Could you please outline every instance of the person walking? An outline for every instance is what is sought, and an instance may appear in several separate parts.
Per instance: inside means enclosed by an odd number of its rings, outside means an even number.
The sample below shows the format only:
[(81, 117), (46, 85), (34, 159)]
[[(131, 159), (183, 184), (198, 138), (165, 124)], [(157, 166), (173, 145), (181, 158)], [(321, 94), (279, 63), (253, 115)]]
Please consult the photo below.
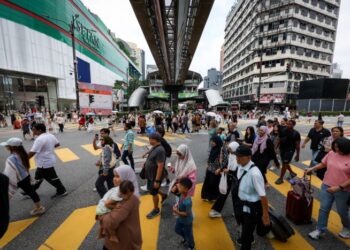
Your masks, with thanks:
[(251, 148), (253, 146), (256, 136), (254, 128), (255, 127), (249, 126), (246, 129), (246, 130), (242, 144), (247, 146)]
[[(225, 161), (224, 156), (222, 152), (223, 143), (220, 137), (216, 135), (213, 135), (210, 140), (211, 148), (209, 156), (207, 163), (208, 164), (204, 181), (202, 188), (201, 194), (201, 198), (206, 201), (213, 201), (217, 199), (219, 195), (219, 189), (220, 175), (216, 175), (216, 171), (221, 168), (222, 164), (224, 167), (226, 164), (222, 162)], [(226, 159), (227, 162), (227, 157)]]
[(344, 122), (344, 118), (345, 118), (343, 114), (341, 113), (340, 113), (337, 118), (337, 127), (342, 127)]
[(310, 168), (318, 164), (315, 160), (320, 151), (319, 145), (324, 139), (325, 138), (331, 136), (331, 134), (329, 130), (324, 128), (323, 126), (324, 122), (323, 120), (316, 120), (314, 123), (314, 127), (310, 129), (310, 130), (301, 147), (304, 149), (307, 143), (311, 140), (311, 143), (310, 148), (312, 152), (312, 158), (310, 162)]
[(129, 163), (127, 159), (126, 160), (127, 156), (130, 162), (130, 166), (134, 169), (134, 161), (133, 157), (134, 145), (134, 134), (132, 130), (132, 127), (130, 123), (126, 123), (124, 127), (125, 133), (126, 131), (124, 138), (124, 143), (122, 146), (123, 153), (122, 154), (122, 160), (124, 163), (125, 164), (129, 165)]
[(298, 175), (291, 169), (290, 163), (293, 159), (294, 153), (296, 153), (295, 157), (295, 161), (299, 161), (300, 149), (300, 145), (301, 137), (299, 132), (293, 129), (297, 123), (293, 120), (289, 120), (286, 125), (288, 125), (284, 128), (280, 126), (279, 136), (280, 140), (280, 154), (282, 163), (282, 167), (281, 171), (280, 176), (274, 183), (278, 185), (284, 183), (283, 179), (286, 171), (288, 170), (289, 171), (292, 178), (293, 178)]
[[(221, 194), (220, 192), (219, 196), (212, 207), (210, 212), (209, 213), (209, 217), (214, 218), (222, 217), (221, 212), (225, 204), (227, 198), (230, 193), (233, 182), (237, 175), (237, 169), (238, 167), (235, 153), (239, 145), (236, 141), (232, 142), (228, 145), (228, 164), (227, 166), (223, 166), (219, 169), (216, 172), (217, 175), (221, 174), (226, 174), (227, 176), (227, 189), (226, 194)], [(234, 205), (234, 196), (232, 200), (232, 201)]]
[(176, 134), (177, 130), (179, 125), (178, 125), (179, 123), (178, 118), (176, 114), (174, 114), (172, 120), (173, 130), (173, 134)]
[(147, 180), (147, 188), (149, 192), (152, 196), (153, 202), (153, 210), (145, 216), (149, 219), (153, 218), (160, 214), (159, 203), (159, 194), (162, 198), (162, 204), (167, 196), (160, 191), (160, 186), (164, 177), (165, 177), (165, 173), (164, 169), (166, 160), (166, 153), (161, 143), (161, 136), (157, 133), (151, 133), (149, 136), (149, 141), (152, 147), (149, 153), (145, 163), (143, 167), (145, 168), (145, 177)]
[(64, 116), (64, 114), (62, 113), (63, 114), (59, 114), (57, 117), (56, 121), (59, 127), (59, 132), (63, 133), (64, 131), (63, 132), (65, 119)]
[[(280, 146), (279, 129), (277, 124), (275, 124), (273, 128), (273, 130), (270, 134), (270, 138), (274, 146), (274, 148), (276, 155), (277, 159), (280, 155), (280, 151), (279, 148)], [(275, 170), (278, 167), (274, 165), (273, 164), (270, 168), (271, 171)]]
[(238, 181), (232, 191), (237, 199), (234, 206), (235, 216), (238, 224), (241, 225), (241, 236), (236, 241), (242, 250), (250, 250), (251, 246), (254, 241), (254, 238), (253, 234), (256, 228), (258, 236), (266, 235), (266, 227), (269, 227), (270, 221), (268, 211), (268, 198), (267, 200), (264, 184), (264, 180), (260, 170), (257, 168), (251, 160), (252, 152), (249, 147), (242, 145), (237, 148), (236, 153), (238, 168), (237, 177)]
[(95, 165), (99, 168), (98, 177), (95, 183), (95, 186), (97, 191), (101, 198), (102, 198), (107, 191), (107, 190), (104, 183), (107, 182), (107, 186), (109, 190), (111, 188), (114, 186), (113, 183), (113, 170), (116, 165), (116, 158), (113, 151), (113, 140), (108, 136), (106, 135), (102, 137), (101, 136), (100, 141), (102, 149), (99, 161)]
[(180, 144), (177, 149), (176, 151), (177, 157), (174, 167), (170, 167), (168, 170), (174, 174), (174, 179), (170, 182), (169, 189), (168, 193), (172, 192), (174, 194), (179, 194), (179, 191), (177, 187), (177, 184), (181, 178), (187, 178), (192, 181), (193, 185), (188, 191), (188, 195), (193, 196), (195, 191), (195, 186), (197, 175), (197, 169), (196, 164), (193, 158), (189, 148), (188, 146), (184, 144)]
[(165, 120), (166, 122), (166, 132), (169, 132), (169, 127), (172, 131), (172, 132), (174, 131), (172, 125), (172, 119), (170, 114), (168, 114)]
[(146, 120), (144, 115), (140, 114), (139, 118), (138, 119), (138, 125), (140, 129), (140, 132), (138, 132), (142, 135), (145, 134), (146, 124)]
[(273, 143), (269, 137), (269, 131), (268, 127), (264, 126), (260, 126), (258, 130), (258, 135), (254, 141), (252, 148), (252, 160), (262, 173), (266, 187), (268, 186), (268, 183), (266, 178), (266, 174), (267, 168), (271, 160), (274, 160), (276, 166), (279, 167), (279, 163), (275, 152)]
[(56, 194), (51, 197), (52, 198), (60, 197), (65, 196), (68, 194), (57, 174), (54, 167), (56, 160), (54, 149), (60, 146), (59, 142), (55, 136), (49, 133), (47, 133), (45, 124), (40, 123), (35, 123), (32, 128), (33, 136), (37, 136), (31, 149), (28, 155), (29, 159), (35, 156), (35, 160), (37, 168), (36, 170), (35, 177), (36, 182), (34, 186), (35, 190), (39, 188), (44, 179), (56, 188)]
[(31, 180), (29, 172), (30, 165), (28, 155), (23, 146), (21, 139), (14, 137), (0, 144), (0, 146), (4, 146), (8, 150), (10, 151), (10, 156), (6, 159), (4, 173), (9, 179), (9, 196), (11, 199), (19, 187), (31, 198), (35, 205), (34, 209), (30, 211), (30, 215), (39, 215), (45, 213), (45, 207), (41, 206), (40, 199), (34, 188), (31, 184)]
[(350, 224), (349, 207), (348, 202), (350, 198), (350, 173), (349, 169), (350, 163), (350, 140), (342, 137), (335, 140), (332, 145), (332, 150), (323, 158), (322, 162), (310, 168), (305, 169), (305, 174), (309, 174), (316, 170), (327, 168), (321, 187), (320, 200), (321, 205), (320, 206), (318, 219), (316, 229), (308, 234), (310, 238), (317, 240), (321, 238), (325, 237), (327, 228), (329, 214), (335, 201), (338, 214), (340, 216), (343, 227), (338, 235), (342, 238), (346, 239), (350, 239)]
[(188, 126), (189, 118), (187, 112), (182, 116), (182, 133), (184, 134), (187, 129), (187, 132), (190, 133), (189, 127)]

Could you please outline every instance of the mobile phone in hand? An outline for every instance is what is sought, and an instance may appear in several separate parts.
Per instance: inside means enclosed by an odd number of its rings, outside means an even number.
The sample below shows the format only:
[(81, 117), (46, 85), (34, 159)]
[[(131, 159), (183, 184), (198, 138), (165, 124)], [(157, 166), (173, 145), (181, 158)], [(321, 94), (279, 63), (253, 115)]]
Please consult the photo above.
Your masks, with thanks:
[(95, 134), (95, 138), (98, 139), (99, 138), (99, 134)]

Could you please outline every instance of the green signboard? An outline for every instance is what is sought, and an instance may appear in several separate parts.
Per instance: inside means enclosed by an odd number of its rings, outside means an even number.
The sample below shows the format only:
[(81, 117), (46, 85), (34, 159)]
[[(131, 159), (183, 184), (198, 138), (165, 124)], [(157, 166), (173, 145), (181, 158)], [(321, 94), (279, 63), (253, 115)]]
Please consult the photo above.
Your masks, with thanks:
[[(178, 98), (180, 99), (184, 99), (196, 97), (198, 96), (198, 93), (196, 92), (181, 92), (178, 94)], [(150, 94), (150, 97), (163, 98), (169, 98), (169, 93), (165, 92), (154, 92)]]

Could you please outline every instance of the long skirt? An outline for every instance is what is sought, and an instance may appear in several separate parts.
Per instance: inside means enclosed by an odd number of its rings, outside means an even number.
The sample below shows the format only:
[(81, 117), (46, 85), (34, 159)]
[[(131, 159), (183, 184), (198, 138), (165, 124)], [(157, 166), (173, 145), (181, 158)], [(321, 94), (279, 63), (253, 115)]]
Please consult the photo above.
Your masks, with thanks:
[(219, 190), (219, 186), (221, 175), (215, 175), (215, 173), (213, 173), (207, 170), (206, 173), (204, 182), (202, 187), (201, 196), (202, 199), (206, 199), (212, 201), (217, 199), (220, 193)]

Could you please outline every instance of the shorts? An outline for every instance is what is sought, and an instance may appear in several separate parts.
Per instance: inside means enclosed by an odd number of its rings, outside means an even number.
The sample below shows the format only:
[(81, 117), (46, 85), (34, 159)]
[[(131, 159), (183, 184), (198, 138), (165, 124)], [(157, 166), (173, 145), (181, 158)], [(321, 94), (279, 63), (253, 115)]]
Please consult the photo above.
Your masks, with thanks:
[(293, 150), (286, 150), (280, 149), (280, 156), (283, 164), (289, 164), (292, 160), (293, 156), (295, 152), (295, 150), (291, 149)]
[(154, 181), (152, 180), (147, 180), (147, 189), (151, 195), (157, 195), (159, 192), (160, 187), (161, 183), (159, 183), (159, 188), (157, 189), (155, 189), (153, 185), (154, 183)]

